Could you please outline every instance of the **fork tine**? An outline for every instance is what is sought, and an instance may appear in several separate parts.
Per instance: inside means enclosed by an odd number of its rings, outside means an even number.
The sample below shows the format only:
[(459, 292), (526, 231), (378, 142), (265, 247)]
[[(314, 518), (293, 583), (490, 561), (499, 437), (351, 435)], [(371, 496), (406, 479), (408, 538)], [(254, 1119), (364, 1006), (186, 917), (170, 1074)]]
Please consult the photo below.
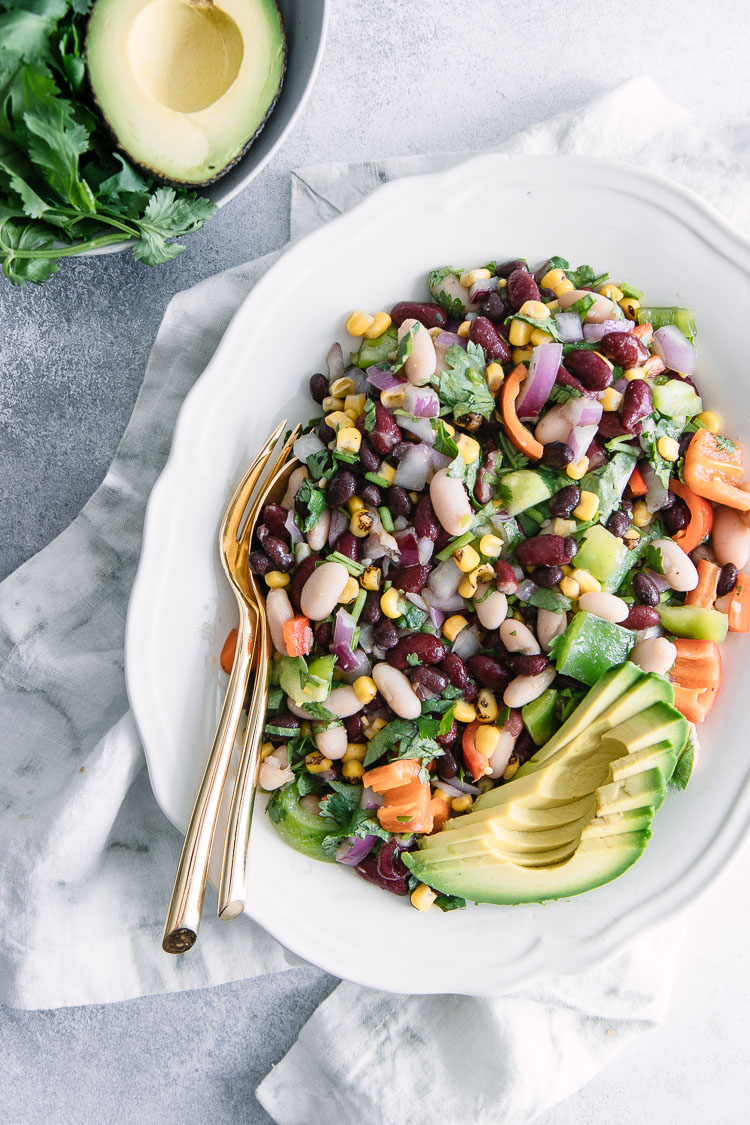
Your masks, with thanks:
[(240, 524), (249, 500), (268, 463), (272, 452), (287, 424), (287, 419), (283, 419), (268, 438), (248, 470), (238, 485), (226, 509), (220, 525), (219, 537), (221, 546), (222, 541), (230, 526), (234, 527), (235, 533)]

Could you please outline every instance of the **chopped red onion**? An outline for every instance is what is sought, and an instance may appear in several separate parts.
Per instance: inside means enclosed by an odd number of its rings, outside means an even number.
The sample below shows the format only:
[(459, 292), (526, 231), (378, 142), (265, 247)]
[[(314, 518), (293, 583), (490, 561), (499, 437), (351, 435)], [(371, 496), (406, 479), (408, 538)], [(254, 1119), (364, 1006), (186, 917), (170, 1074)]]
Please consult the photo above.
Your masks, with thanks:
[(523, 420), (534, 420), (538, 417), (555, 383), (562, 356), (562, 344), (553, 342), (538, 345), (534, 347), (527, 377), (521, 386), (516, 407), (517, 416)]
[(438, 789), (450, 797), (458, 797), (462, 795), (462, 790), (448, 782), (439, 779), (433, 781), (434, 787)]
[(417, 537), (414, 529), (410, 527), (405, 530), (399, 531), (394, 537), (397, 544), (400, 557), (400, 565), (405, 566), (413, 566), (419, 563), (419, 553)]
[(422, 565), (426, 565), (432, 557), (434, 550), (434, 542), (427, 537), (422, 537), (417, 542), (419, 562)]
[(417, 437), (421, 443), (428, 447), (432, 446), (435, 441), (435, 432), (433, 429), (431, 420), (428, 418), (415, 418), (409, 415), (398, 414), (396, 419), (401, 428)]
[(452, 646), (452, 651), (462, 659), (466, 660), (481, 650), (481, 644), (476, 627), (465, 627), (460, 630)]
[(407, 384), (404, 406), (415, 418), (438, 418), (440, 406), (438, 395), (435, 390), (428, 386), (416, 386)]
[(606, 320), (600, 323), (587, 323), (583, 325), (583, 337), (586, 342), (599, 342), (606, 335), (610, 333), (617, 332), (628, 333), (633, 331), (634, 324), (631, 320), (624, 319), (622, 320)]
[(446, 455), (439, 452), (434, 447), (430, 447), (430, 457), (432, 468), (436, 471), (447, 466), (451, 463), (451, 459)]
[(336, 615), (333, 642), (330, 647), (331, 653), (336, 656), (339, 666), (345, 671), (351, 670), (357, 666), (357, 660), (352, 649), (352, 643), (356, 626), (356, 620), (341, 606)]
[(372, 651), (373, 644), (374, 626), (369, 624), (360, 625), (360, 631), (359, 642), (362, 649), (368, 654)]
[(525, 602), (529, 600), (532, 595), (536, 591), (537, 587), (530, 579), (525, 579), (520, 582), (517, 592), (518, 599)]
[(645, 573), (652, 581), (660, 594), (669, 589), (669, 584), (665, 576), (657, 572), (650, 569), (646, 569)]
[(394, 531), (399, 532), (403, 531), (410, 526), (407, 517), (399, 515), (394, 520)]
[(451, 779), (450, 785), (458, 789), (463, 793), (469, 793), (473, 795), (477, 795), (481, 792), (478, 787), (456, 776)]
[(290, 510), (287, 515), (284, 526), (289, 533), (292, 545), (295, 545), (302, 542), (303, 537), (299, 527), (295, 519), (295, 514), (293, 510)]
[(456, 593), (463, 576), (452, 557), (439, 563), (431, 572), (428, 579), (428, 586), (439, 601)]
[(349, 522), (343, 512), (338, 509), (331, 509), (330, 525), (328, 536), (328, 544), (332, 546), (348, 528)]
[(344, 375), (344, 366), (343, 351), (340, 343), (335, 342), (330, 349), (325, 361), (327, 366), (329, 382), (332, 382)]
[(445, 356), (447, 351), (452, 347), (457, 345), (465, 349), (467, 345), (466, 339), (459, 337), (455, 332), (445, 331), (439, 334), (434, 341), (437, 360), (436, 370), (436, 374), (439, 374), (445, 370)]
[(562, 343), (579, 342), (583, 340), (583, 334), (581, 322), (579, 315), (574, 312), (560, 312), (555, 315), (555, 320)]
[(369, 676), (372, 670), (372, 663), (369, 658), (368, 654), (364, 651), (362, 647), (358, 647), (353, 654), (355, 663), (345, 671), (343, 676), (344, 682), (351, 684), (358, 678), (362, 676)]
[(384, 802), (384, 795), (377, 793), (369, 787), (363, 787), (362, 793), (360, 797), (359, 807), (362, 809), (374, 810), (382, 806)]
[(403, 377), (399, 376), (388, 370), (384, 370), (376, 365), (367, 368), (367, 382), (378, 390), (391, 390), (406, 384), (407, 380)]
[(420, 491), (424, 489), (432, 469), (432, 459), (428, 445), (418, 443), (407, 447), (399, 463), (394, 479), (394, 484), (410, 490)]
[(445, 620), (446, 615), (444, 611), (434, 606), (427, 603), (431, 624), (439, 631)]
[(309, 457), (325, 448), (324, 445), (316, 434), (311, 432), (301, 436), (294, 442), (293, 449), (294, 456), (302, 463), (306, 462)]
[(456, 592), (452, 594), (439, 595), (428, 589), (424, 594), (424, 598), (430, 607), (448, 613), (460, 610), (465, 609), (465, 602), (461, 595)]
[(618, 393), (623, 394), (628, 384), (628, 380), (623, 377), (619, 378), (613, 385), (613, 389), (617, 391)]
[(335, 858), (337, 862), (351, 866), (356, 866), (371, 852), (377, 839), (375, 835), (368, 835), (362, 838), (351, 836), (346, 838), (338, 847), (335, 854)]
[(562, 414), (570, 421), (572, 426), (586, 426), (591, 425), (598, 426), (601, 420), (603, 412), (603, 406), (599, 400), (578, 397), (570, 399), (563, 405)]
[(498, 288), (499, 278), (496, 276), (488, 279), (481, 279), (474, 282), (471, 286), (469, 292), (469, 298), (470, 302), (475, 304), (480, 303), (487, 299), (490, 293)]
[(665, 507), (668, 503), (668, 489), (662, 484), (649, 463), (644, 461), (639, 463), (639, 466), (643, 480), (647, 488), (645, 502), (649, 512), (654, 513)]
[(698, 354), (695, 348), (676, 325), (665, 325), (655, 331), (652, 346), (653, 352), (660, 356), (666, 367), (681, 374), (689, 376), (695, 373)]
[(586, 453), (597, 432), (598, 424), (592, 424), (588, 425), (579, 425), (573, 427), (568, 437), (567, 442), (573, 453), (573, 457), (574, 461), (579, 461)]

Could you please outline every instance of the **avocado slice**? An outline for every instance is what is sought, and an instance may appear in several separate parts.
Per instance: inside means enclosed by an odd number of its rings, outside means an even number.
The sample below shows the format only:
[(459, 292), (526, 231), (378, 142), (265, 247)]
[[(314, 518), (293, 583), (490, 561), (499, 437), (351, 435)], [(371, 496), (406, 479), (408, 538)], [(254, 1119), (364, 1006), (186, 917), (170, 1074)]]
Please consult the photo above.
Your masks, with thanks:
[(136, 163), (158, 178), (181, 184), (201, 186), (214, 182), (241, 158), (262, 129), (281, 91), (286, 65), (286, 43), (282, 18), (273, 0), (96, 0), (89, 19), (86, 48), (87, 68), (94, 97), (120, 148)]
[(649, 806), (621, 812), (615, 812), (596, 817), (582, 830), (581, 839), (620, 834), (650, 828), (653, 820), (654, 810)]
[[(477, 823), (490, 819), (496, 824), (520, 831), (533, 832), (561, 826), (578, 820), (584, 816), (588, 817), (595, 814), (595, 800), (592, 794), (581, 799), (563, 802), (549, 808), (537, 808), (527, 804), (516, 803), (495, 807), (476, 809), (460, 817), (448, 819), (443, 826), (443, 832), (460, 831), (467, 821)], [(425, 839), (425, 847), (429, 841), (435, 842), (441, 839), (441, 834), (436, 834)]]
[(655, 768), (600, 787), (597, 793), (597, 812), (599, 816), (641, 808), (648, 805), (656, 809), (662, 804), (666, 791), (666, 784), (662, 768)]

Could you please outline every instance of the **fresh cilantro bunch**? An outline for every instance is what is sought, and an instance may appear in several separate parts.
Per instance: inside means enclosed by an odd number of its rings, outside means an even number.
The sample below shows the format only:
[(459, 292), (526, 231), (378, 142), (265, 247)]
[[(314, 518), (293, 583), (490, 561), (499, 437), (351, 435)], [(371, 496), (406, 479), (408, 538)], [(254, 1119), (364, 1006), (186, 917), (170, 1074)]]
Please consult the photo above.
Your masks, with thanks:
[(157, 185), (114, 151), (114, 141), (89, 103), (84, 55), (85, 27), (91, 0), (0, 0), (0, 262), (4, 274), (13, 284), (42, 283), (58, 271), (60, 259), (125, 240), (133, 241), (133, 256), (151, 266), (175, 259), (185, 247), (167, 240), (198, 230), (217, 208), (213, 202), (185, 189)]

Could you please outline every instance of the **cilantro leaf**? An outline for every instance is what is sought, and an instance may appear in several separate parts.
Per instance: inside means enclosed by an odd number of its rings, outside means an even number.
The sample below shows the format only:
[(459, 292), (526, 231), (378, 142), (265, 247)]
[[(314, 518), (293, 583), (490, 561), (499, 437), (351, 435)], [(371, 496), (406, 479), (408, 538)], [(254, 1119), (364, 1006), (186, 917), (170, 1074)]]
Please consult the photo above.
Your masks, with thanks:
[(368, 433), (372, 433), (375, 427), (376, 421), (376, 409), (375, 402), (369, 398), (366, 400), (364, 413), (365, 417), (365, 429)]
[(446, 311), (457, 319), (463, 317), (464, 311), (463, 302), (457, 297), (453, 297), (441, 287), (446, 277), (451, 276), (457, 278), (461, 276), (462, 270), (447, 266), (430, 271), (428, 275), (428, 287), (433, 297)]
[(59, 266), (53, 257), (23, 257), (23, 251), (41, 252), (53, 246), (55, 239), (55, 232), (49, 226), (35, 223), (21, 224), (7, 219), (0, 227), (0, 261), (4, 275), (14, 284), (23, 285), (27, 282), (41, 283), (57, 273)]
[(458, 456), (459, 452), (458, 447), (454, 439), (450, 435), (443, 420), (439, 418), (433, 421), (433, 425), (436, 435), (434, 448), (439, 452), (449, 457), (453, 460)]
[(570, 305), (567, 310), (569, 312), (576, 312), (579, 316), (582, 324), (584, 322), (587, 312), (593, 305), (596, 299), (593, 293), (588, 293), (581, 297)]
[(415, 725), (407, 720), (394, 720), (384, 727), (369, 741), (363, 765), (367, 767), (382, 757), (389, 751), (394, 749), (403, 739), (412, 737), (416, 731)]
[(465, 899), (458, 896), (440, 893), (435, 900), (435, 904), (444, 912), (465, 908), (467, 904)]
[(439, 377), (439, 392), (443, 413), (451, 412), (457, 420), (468, 414), (478, 414), (486, 419), (490, 418), (495, 408), (495, 402), (484, 377), (485, 361), (484, 349), (470, 341), (465, 351), (460, 345), (454, 345), (446, 351), (444, 362), (445, 368)]
[(310, 478), (305, 478), (297, 494), (297, 499), (308, 508), (308, 516), (302, 516), (299, 511), (295, 511), (295, 520), (303, 533), (307, 533), (315, 526), (326, 507), (326, 501), (325, 494), (315, 486)]
[(561, 269), (565, 271), (569, 270), (570, 266), (568, 261), (562, 257), (558, 256), (554, 256), (549, 259), (545, 266), (546, 273), (553, 269)]
[(516, 313), (506, 317), (505, 323), (508, 324), (513, 321), (520, 321), (530, 325), (534, 328), (540, 329), (552, 337), (554, 341), (560, 341), (560, 335), (555, 318), (551, 316), (546, 318), (536, 318)]
[(661, 549), (657, 547), (652, 543), (648, 543), (644, 548), (643, 557), (647, 567), (659, 574), (664, 575), (664, 562)]
[(540, 587), (538, 587), (532, 594), (527, 603), (537, 608), (549, 610), (558, 613), (562, 613), (571, 608), (572, 603), (570, 599), (552, 589)]
[(411, 354), (414, 339), (421, 326), (420, 322), (416, 321), (407, 331), (400, 340), (398, 345), (395, 371), (399, 371), (404, 365)]
[(326, 796), (320, 803), (320, 815), (333, 819), (339, 825), (348, 825), (355, 810), (359, 809), (359, 803), (362, 793), (362, 786), (347, 784), (333, 779), (328, 783), (334, 792)]
[(139, 222), (140, 240), (133, 249), (134, 257), (150, 266), (172, 260), (184, 252), (184, 247), (175, 243), (168, 243), (166, 239), (183, 235), (196, 230), (216, 211), (216, 205), (206, 198), (180, 195), (172, 187), (158, 187), (150, 198), (143, 217)]

